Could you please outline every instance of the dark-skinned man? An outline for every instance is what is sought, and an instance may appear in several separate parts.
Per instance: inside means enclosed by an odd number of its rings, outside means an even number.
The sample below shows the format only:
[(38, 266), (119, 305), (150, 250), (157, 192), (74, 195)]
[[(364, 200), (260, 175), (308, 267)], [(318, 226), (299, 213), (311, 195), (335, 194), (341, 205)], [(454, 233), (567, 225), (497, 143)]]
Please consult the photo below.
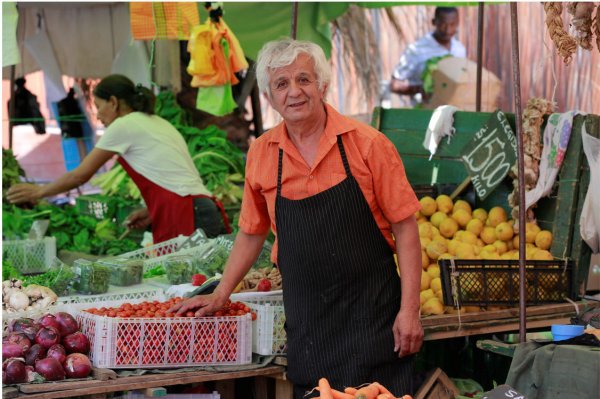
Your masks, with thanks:
[(411, 102), (413, 106), (425, 100), (421, 76), (425, 67), (426, 61), (434, 57), (449, 55), (460, 58), (466, 58), (466, 48), (454, 37), (458, 29), (459, 19), (458, 10), (454, 7), (437, 7), (432, 22), (435, 29), (406, 48), (393, 72), (390, 87), (391, 91), (397, 94), (411, 96)]

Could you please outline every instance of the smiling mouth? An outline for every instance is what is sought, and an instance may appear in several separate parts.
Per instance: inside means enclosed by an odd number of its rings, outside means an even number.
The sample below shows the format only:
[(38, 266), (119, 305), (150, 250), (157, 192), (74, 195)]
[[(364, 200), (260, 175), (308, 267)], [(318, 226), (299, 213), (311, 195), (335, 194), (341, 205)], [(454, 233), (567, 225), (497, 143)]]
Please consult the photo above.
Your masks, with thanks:
[(292, 108), (296, 108), (301, 106), (305, 104), (307, 102), (305, 101), (301, 102), (292, 104), (289, 104), (288, 107)]

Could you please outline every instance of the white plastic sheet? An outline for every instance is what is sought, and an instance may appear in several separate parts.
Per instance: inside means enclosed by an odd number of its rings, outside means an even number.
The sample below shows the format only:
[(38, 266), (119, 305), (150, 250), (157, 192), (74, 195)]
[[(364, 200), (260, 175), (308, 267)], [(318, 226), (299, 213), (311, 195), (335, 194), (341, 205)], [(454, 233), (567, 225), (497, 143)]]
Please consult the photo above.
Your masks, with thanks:
[(582, 130), (582, 144), (590, 169), (590, 182), (582, 210), (580, 222), (580, 233), (582, 238), (590, 247), (595, 255), (600, 252), (600, 139), (593, 137), (587, 133), (584, 124)]

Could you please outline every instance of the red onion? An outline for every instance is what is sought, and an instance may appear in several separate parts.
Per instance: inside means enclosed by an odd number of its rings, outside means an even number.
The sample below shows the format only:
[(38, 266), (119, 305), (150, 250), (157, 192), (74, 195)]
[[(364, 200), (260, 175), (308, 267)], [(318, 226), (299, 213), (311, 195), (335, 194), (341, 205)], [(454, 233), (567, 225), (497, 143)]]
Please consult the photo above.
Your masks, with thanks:
[(61, 380), (65, 378), (65, 371), (60, 363), (56, 359), (47, 357), (47, 358), (37, 361), (35, 365), (35, 371), (47, 380), (52, 381)]
[(46, 357), (51, 357), (56, 359), (61, 364), (63, 363), (66, 358), (66, 351), (64, 347), (60, 344), (57, 344), (53, 345), (47, 350)]
[(3, 384), (12, 384), (26, 382), (27, 380), (27, 374), (25, 364), (22, 359), (9, 359), (4, 362), (2, 367), (3, 369), (2, 380)]
[(60, 334), (58, 330), (52, 327), (42, 327), (37, 333), (35, 338), (35, 342), (47, 349), (53, 345), (59, 343), (61, 338)]
[(85, 378), (90, 374), (92, 369), (92, 365), (89, 359), (86, 355), (79, 353), (73, 353), (68, 355), (63, 365), (66, 372), (67, 378)]
[[(22, 350), (22, 354), (16, 357), (23, 357), (26, 352), (28, 351), (31, 346), (31, 341), (27, 338), (25, 334), (20, 332), (11, 332), (8, 336), (3, 339), (3, 350), (5, 345), (14, 344), (20, 346)], [(11, 351), (15, 351), (12, 348)]]
[(79, 330), (78, 324), (76, 320), (73, 316), (68, 313), (64, 312), (58, 312), (54, 315), (59, 325), (59, 331), (62, 337), (73, 333)]
[(2, 359), (5, 360), (12, 358), (19, 357), (23, 357), (24, 355), (23, 347), (20, 345), (15, 343), (9, 342), (3, 342), (2, 347)]
[(22, 331), (27, 337), (29, 340), (34, 341), (36, 335), (40, 328), (43, 326), (37, 323), (35, 323), (30, 326), (25, 327)]
[(57, 318), (53, 315), (48, 313), (40, 317), (37, 322), (43, 326), (46, 327), (53, 327), (60, 331), (60, 325), (56, 319)]
[(34, 366), (37, 360), (39, 360), (43, 359), (46, 355), (46, 348), (45, 348), (38, 344), (34, 344), (29, 350), (26, 355), (25, 358), (25, 363), (30, 366)]
[(34, 324), (34, 320), (29, 318), (17, 318), (19, 319), (14, 319), (10, 321), (8, 328), (8, 331), (11, 332), (15, 331), (16, 332), (22, 332), (24, 328), (30, 326)]
[(81, 353), (86, 354), (89, 352), (90, 346), (89, 341), (86, 336), (82, 333), (78, 331), (72, 334), (65, 336), (62, 341), (62, 344), (68, 353)]

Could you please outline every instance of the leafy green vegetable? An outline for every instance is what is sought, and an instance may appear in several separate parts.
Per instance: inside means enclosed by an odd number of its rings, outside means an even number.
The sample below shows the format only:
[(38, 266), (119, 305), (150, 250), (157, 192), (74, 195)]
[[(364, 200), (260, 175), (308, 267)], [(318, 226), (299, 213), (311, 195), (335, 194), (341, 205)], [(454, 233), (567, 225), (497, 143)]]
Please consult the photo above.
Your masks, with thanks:
[(157, 265), (147, 270), (143, 275), (144, 278), (150, 278), (165, 275), (166, 271), (162, 265)]
[(10, 261), (4, 260), (3, 259), (2, 266), (2, 281), (5, 281), (14, 278), (21, 278), (21, 275), (17, 269), (16, 269), (12, 266)]
[(11, 149), (2, 148), (2, 196), (3, 202), (6, 202), (6, 193), (11, 186), (21, 181), (21, 177), (25, 177), (25, 173), (19, 164), (14, 155)]
[(60, 263), (60, 266), (52, 267), (47, 271), (45, 273), (32, 276), (23, 276), (22, 280), (25, 286), (35, 284), (48, 287), (54, 291), (57, 295), (62, 296), (70, 294), (74, 285), (76, 274), (70, 266)]

